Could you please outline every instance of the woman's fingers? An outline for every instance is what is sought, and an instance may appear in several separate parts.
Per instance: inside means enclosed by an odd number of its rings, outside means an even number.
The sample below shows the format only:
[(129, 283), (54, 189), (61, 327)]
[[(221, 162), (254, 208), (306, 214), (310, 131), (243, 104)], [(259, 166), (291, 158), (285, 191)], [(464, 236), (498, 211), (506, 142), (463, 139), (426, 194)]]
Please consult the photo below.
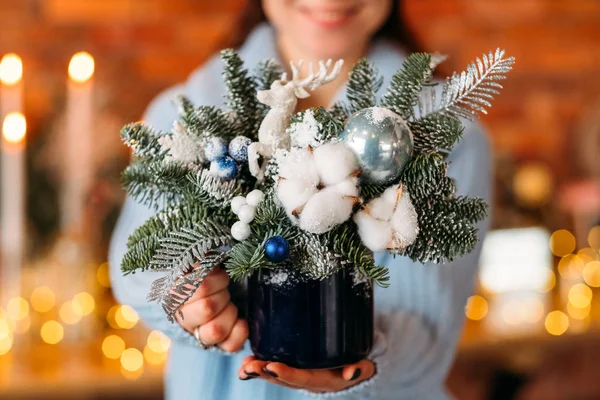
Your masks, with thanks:
[(230, 302), (230, 294), (227, 288), (224, 289), (207, 297), (200, 298), (194, 301), (191, 301), (185, 304), (181, 309), (183, 316), (183, 320), (178, 312), (176, 315), (177, 320), (182, 327), (189, 332), (192, 333), (196, 327), (200, 326), (209, 322), (220, 314)]
[(356, 384), (363, 381), (371, 378), (375, 373), (375, 367), (374, 363), (368, 360), (363, 360), (355, 364), (346, 366), (342, 369), (342, 378), (346, 381)]
[(301, 387), (310, 390), (324, 390), (339, 382), (335, 382), (342, 379), (339, 373), (332, 370), (306, 370), (293, 368), (281, 363), (268, 363), (265, 367), (265, 371), (280, 382), (297, 387)]
[(218, 292), (228, 287), (230, 280), (228, 273), (221, 268), (217, 268), (209, 274), (198, 288), (188, 302), (192, 302), (204, 297), (206, 297)]
[(301, 387), (293, 386), (281, 381), (273, 376), (272, 373), (265, 369), (265, 367), (269, 362), (258, 360), (252, 356), (247, 358), (242, 362), (242, 366), (238, 372), (239, 379), (244, 380), (259, 378), (263, 379), (271, 383), (290, 388), (294, 389), (298, 389)]
[(242, 349), (246, 340), (247, 340), (249, 333), (249, 329), (246, 320), (238, 318), (235, 323), (229, 335), (226, 339), (219, 343), (219, 347), (223, 350), (229, 352), (236, 352)]
[(219, 315), (208, 322), (200, 326), (199, 330), (200, 338), (205, 344), (210, 345), (218, 344), (219, 343), (229, 336), (236, 322), (238, 314), (238, 310), (236, 306), (231, 303), (230, 302)]

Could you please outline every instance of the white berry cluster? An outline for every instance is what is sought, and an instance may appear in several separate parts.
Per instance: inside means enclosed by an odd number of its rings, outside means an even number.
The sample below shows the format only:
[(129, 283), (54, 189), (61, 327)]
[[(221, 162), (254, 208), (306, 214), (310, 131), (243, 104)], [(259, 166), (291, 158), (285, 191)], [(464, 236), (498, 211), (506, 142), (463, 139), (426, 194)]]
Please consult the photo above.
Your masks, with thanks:
[(233, 213), (237, 215), (240, 220), (232, 225), (231, 232), (233, 238), (239, 241), (245, 240), (251, 235), (250, 223), (254, 220), (256, 208), (264, 198), (264, 193), (259, 190), (254, 190), (245, 197), (241, 196), (238, 196), (232, 199), (231, 206)]
[(401, 185), (394, 185), (389, 188), (380, 196), (367, 203), (365, 207), (354, 216), (354, 220), (358, 227), (359, 234), (366, 247), (373, 251), (394, 250), (404, 250), (415, 241), (419, 232), (418, 221), (418, 215), (407, 191)]

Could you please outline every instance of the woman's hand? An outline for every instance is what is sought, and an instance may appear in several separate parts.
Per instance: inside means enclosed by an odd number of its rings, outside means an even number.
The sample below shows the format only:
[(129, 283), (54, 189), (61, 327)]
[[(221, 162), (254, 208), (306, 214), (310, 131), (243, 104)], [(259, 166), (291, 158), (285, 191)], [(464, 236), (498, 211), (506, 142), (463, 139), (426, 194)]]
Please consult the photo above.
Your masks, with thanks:
[(269, 382), (286, 387), (296, 389), (303, 389), (315, 393), (336, 392), (346, 389), (370, 378), (375, 374), (375, 366), (370, 360), (363, 360), (355, 364), (349, 365), (342, 368), (329, 370), (305, 370), (292, 368), (277, 362), (267, 362), (258, 360), (253, 356), (249, 356), (242, 361), (242, 365), (237, 374), (241, 380), (247, 380), (255, 378), (261, 378)]
[(243, 319), (238, 318), (238, 309), (230, 300), (230, 294), (228, 289), (229, 277), (225, 271), (219, 268), (214, 270), (204, 281), (189, 300), (181, 309), (183, 319), (177, 314), (177, 321), (185, 330), (193, 334), (196, 328), (199, 328), (199, 336), (204, 345), (216, 345), (224, 351), (235, 352), (241, 350), (249, 334), (247, 322)]

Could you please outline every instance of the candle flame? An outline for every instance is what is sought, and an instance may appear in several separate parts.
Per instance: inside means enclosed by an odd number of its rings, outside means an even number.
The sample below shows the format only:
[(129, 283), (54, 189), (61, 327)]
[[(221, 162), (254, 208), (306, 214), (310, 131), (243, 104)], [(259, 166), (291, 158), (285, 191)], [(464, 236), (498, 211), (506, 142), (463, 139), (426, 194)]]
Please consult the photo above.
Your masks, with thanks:
[(9, 53), (4, 56), (0, 62), (0, 81), (5, 85), (15, 85), (21, 81), (23, 74), (23, 64), (21, 59), (18, 55), (13, 53)]
[(89, 53), (85, 52), (79, 52), (74, 55), (71, 60), (68, 69), (70, 78), (74, 81), (80, 83), (84, 83), (92, 78), (95, 70), (95, 62), (93, 57)]
[(21, 142), (25, 138), (27, 127), (26, 120), (23, 114), (16, 112), (12, 112), (7, 115), (4, 120), (3, 125), (2, 133), (4, 138), (7, 142), (15, 144)]

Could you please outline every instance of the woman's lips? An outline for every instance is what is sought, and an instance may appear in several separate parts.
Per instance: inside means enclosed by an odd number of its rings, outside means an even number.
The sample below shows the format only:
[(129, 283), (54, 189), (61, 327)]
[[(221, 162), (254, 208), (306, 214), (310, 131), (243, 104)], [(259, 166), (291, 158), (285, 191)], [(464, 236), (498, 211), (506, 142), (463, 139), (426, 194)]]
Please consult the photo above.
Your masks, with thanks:
[(301, 8), (300, 11), (313, 23), (325, 29), (335, 29), (340, 27), (347, 23), (357, 12), (357, 8), (346, 8), (342, 9), (328, 8), (317, 9), (307, 8)]

